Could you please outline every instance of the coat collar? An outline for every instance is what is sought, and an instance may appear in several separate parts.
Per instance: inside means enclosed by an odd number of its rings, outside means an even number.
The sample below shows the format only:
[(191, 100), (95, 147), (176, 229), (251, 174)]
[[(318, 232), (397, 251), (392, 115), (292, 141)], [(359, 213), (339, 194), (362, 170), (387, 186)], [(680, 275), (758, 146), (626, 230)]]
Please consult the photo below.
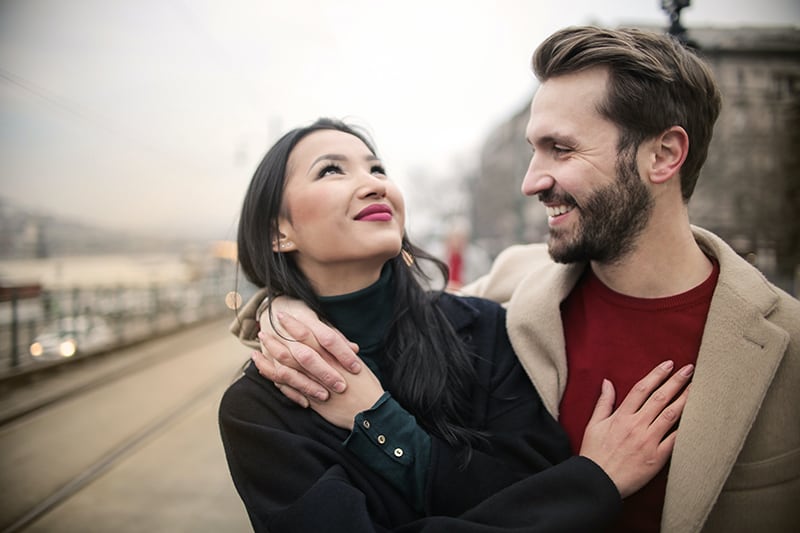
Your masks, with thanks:
[(473, 325), (480, 315), (480, 310), (470, 303), (470, 297), (462, 297), (443, 292), (439, 293), (435, 292), (436, 298), (436, 302), (447, 316), (448, 320), (452, 325), (455, 331), (461, 331)]

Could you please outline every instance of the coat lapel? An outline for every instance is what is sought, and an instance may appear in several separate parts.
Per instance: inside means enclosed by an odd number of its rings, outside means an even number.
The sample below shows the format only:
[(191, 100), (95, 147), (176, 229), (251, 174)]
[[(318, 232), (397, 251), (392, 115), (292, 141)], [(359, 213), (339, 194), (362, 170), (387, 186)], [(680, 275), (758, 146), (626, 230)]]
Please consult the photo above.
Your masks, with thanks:
[(706, 520), (744, 444), (789, 341), (788, 333), (772, 324), (765, 318), (777, 304), (778, 297), (759, 274), (718, 239), (707, 234), (695, 232), (698, 242), (708, 254), (717, 258), (721, 267), (720, 276), (709, 311), (688, 401), (681, 419), (669, 473), (662, 522), (663, 533), (681, 533), (699, 531)]
[(508, 304), (507, 327), (512, 345), (529, 377), (537, 389), (551, 415), (557, 419), (560, 400), (566, 385), (567, 373), (563, 327), (561, 319), (560, 304), (565, 299), (576, 283), (584, 269), (585, 265), (562, 265), (551, 262), (547, 262), (536, 266), (519, 285)]

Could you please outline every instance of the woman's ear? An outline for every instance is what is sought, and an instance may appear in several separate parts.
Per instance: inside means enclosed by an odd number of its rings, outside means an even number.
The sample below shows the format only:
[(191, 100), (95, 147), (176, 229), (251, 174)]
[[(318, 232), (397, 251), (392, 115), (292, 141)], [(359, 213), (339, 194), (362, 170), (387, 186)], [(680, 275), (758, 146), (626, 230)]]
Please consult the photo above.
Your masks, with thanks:
[(295, 251), (296, 247), (290, 237), (291, 232), (287, 229), (287, 231), (282, 231), (285, 226), (285, 222), (281, 221), (278, 228), (278, 238), (272, 240), (272, 250), (275, 252), (288, 252)]
[(650, 161), (649, 177), (651, 182), (659, 184), (664, 183), (680, 173), (681, 168), (688, 154), (689, 144), (689, 136), (681, 126), (672, 126), (655, 139), (653, 141), (651, 146), (653, 151)]
[(296, 248), (293, 242), (287, 239), (282, 238), (279, 240), (275, 240), (273, 243), (272, 248), (274, 252), (288, 252), (295, 251)]

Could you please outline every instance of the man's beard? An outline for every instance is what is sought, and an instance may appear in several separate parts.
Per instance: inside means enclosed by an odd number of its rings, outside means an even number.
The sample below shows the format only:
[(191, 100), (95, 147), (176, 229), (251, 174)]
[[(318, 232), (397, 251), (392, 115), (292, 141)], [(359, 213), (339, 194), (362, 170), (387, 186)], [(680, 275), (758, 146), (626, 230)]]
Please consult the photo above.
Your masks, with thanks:
[[(645, 227), (650, 217), (654, 203), (652, 195), (640, 178), (634, 154), (628, 157), (620, 155), (617, 160), (617, 178), (615, 182), (598, 190), (580, 206), (580, 219), (573, 238), (566, 235), (567, 230), (551, 227), (548, 245), (549, 252), (554, 261), (561, 263), (593, 261), (604, 263), (615, 263), (633, 250), (637, 238)], [(542, 202), (559, 201), (563, 204), (577, 206), (576, 201), (569, 194), (561, 197), (550, 190), (538, 195)]]

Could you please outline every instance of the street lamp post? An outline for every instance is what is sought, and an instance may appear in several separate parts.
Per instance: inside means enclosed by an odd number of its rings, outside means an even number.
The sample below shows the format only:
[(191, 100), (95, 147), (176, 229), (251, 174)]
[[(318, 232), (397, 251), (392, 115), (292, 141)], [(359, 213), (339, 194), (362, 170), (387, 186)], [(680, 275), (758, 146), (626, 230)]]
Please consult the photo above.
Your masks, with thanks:
[(668, 29), (668, 33), (678, 39), (681, 43), (691, 45), (688, 37), (686, 28), (680, 23), (680, 13), (682, 9), (690, 6), (691, 0), (662, 0), (661, 5), (662, 9), (667, 13), (670, 19), (670, 26)]

